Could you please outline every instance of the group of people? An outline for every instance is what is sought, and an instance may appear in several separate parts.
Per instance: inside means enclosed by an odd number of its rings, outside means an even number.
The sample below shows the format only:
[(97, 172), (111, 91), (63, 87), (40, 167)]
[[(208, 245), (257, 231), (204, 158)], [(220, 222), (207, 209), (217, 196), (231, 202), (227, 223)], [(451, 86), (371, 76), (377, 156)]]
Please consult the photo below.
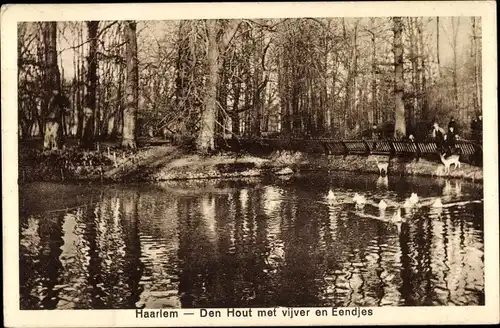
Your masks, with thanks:
[(448, 124), (448, 132), (445, 132), (445, 130), (439, 126), (439, 123), (435, 121), (433, 125), (432, 134), (432, 138), (436, 141), (437, 149), (442, 152), (446, 152), (449, 156), (455, 149), (455, 145), (456, 141), (460, 139), (457, 129), (457, 125), (455, 121), (453, 115)]
[[(448, 132), (446, 132), (439, 125), (435, 120), (432, 131), (432, 137), (435, 141), (437, 145), (438, 150), (445, 152), (449, 155), (455, 151), (455, 145), (456, 141), (460, 139), (458, 134), (458, 130), (457, 125), (453, 116), (452, 116), (448, 124)], [(482, 142), (482, 115), (478, 114), (477, 118), (474, 119), (471, 124), (472, 137), (474, 141)]]
[[(452, 115), (447, 127), (447, 131), (439, 125), (439, 123), (435, 120), (432, 127), (431, 134), (432, 139), (436, 142), (437, 148), (441, 153), (446, 153), (450, 155), (456, 152), (456, 143), (460, 138), (458, 131), (458, 125), (456, 122), (454, 117)], [(471, 122), (472, 139), (480, 143), (482, 142), (482, 116), (480, 112), (475, 119)], [(369, 138), (372, 140), (378, 140), (383, 137), (381, 129), (374, 123), (371, 128), (364, 133), (364, 138)], [(417, 127), (415, 132), (422, 138), (423, 134), (422, 134), (426, 129), (424, 125), (421, 125), (421, 128)], [(417, 136), (412, 133), (403, 139), (406, 139), (414, 142)], [(421, 134), (418, 134), (419, 130)]]

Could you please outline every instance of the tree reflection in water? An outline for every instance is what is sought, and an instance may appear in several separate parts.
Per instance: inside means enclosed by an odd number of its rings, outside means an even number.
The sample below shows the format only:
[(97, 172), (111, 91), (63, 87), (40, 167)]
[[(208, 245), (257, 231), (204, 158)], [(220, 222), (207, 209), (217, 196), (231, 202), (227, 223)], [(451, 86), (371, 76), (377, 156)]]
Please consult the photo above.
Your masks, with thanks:
[[(44, 185), (34, 185), (23, 191), (25, 199), (20, 221), (20, 292), (22, 309), (123, 308), (278, 306), (361, 306), (469, 305), (484, 304), (483, 241), (483, 203), (463, 203), (464, 199), (482, 199), (482, 189), (464, 182), (450, 188), (450, 181), (403, 180), (391, 181), (381, 189), (376, 176), (343, 176), (327, 181), (322, 177), (309, 176), (303, 180), (276, 181), (272, 183), (247, 183), (227, 188), (181, 192), (157, 186), (113, 186), (82, 194), (75, 207), (75, 198), (66, 199), (64, 189), (81, 187), (65, 185), (46, 204), (32, 196)], [(403, 201), (408, 192), (417, 188), (421, 198), (443, 197), (444, 202), (462, 201), (460, 205), (441, 208), (420, 207), (406, 214), (407, 221), (399, 227), (384, 221), (378, 208), (368, 206), (361, 212), (355, 212), (348, 200), (356, 190), (377, 202), (382, 198)], [(338, 201), (325, 203), (323, 196), (333, 189)], [(385, 216), (393, 215), (389, 207)]]

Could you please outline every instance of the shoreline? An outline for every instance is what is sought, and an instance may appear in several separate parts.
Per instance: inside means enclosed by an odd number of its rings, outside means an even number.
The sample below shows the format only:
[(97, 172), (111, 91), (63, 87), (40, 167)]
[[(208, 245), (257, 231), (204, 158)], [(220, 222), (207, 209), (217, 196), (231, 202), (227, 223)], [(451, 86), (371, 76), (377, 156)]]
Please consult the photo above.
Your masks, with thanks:
[(442, 164), (436, 160), (381, 156), (375, 155), (327, 155), (285, 151), (257, 155), (247, 154), (223, 153), (210, 156), (202, 156), (184, 151), (170, 145), (144, 147), (135, 152), (128, 152), (118, 149), (111, 151), (94, 151), (84, 152), (74, 149), (53, 153), (45, 153), (31, 154), (31, 158), (19, 159), (19, 184), (47, 181), (56, 182), (89, 182), (112, 183), (179, 181), (246, 178), (272, 176), (287, 176), (299, 173), (330, 171), (369, 173), (379, 173), (377, 162), (388, 162), (388, 176), (428, 176), (464, 179), (483, 182), (483, 168), (462, 163), (460, 168), (452, 168), (448, 175), (439, 175), (438, 168)]

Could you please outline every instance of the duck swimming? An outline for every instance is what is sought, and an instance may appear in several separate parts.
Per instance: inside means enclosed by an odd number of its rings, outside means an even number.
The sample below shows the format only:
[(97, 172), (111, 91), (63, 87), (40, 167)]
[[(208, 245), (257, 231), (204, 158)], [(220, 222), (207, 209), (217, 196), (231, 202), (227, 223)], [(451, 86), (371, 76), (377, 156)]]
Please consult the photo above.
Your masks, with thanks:
[(436, 208), (440, 208), (444, 206), (443, 205), (441, 199), (442, 198), (437, 198), (433, 204), (432, 203), (432, 207)]
[(402, 222), (401, 211), (401, 210), (399, 207), (391, 218), (391, 222), (397, 223)]
[(333, 192), (332, 190), (329, 190), (328, 194), (325, 197), (326, 200), (330, 201), (334, 201), (336, 198), (336, 197)]
[(384, 210), (387, 208), (387, 203), (383, 200), (381, 200), (378, 205), (379, 209)]
[(405, 204), (404, 202), (403, 207), (408, 208), (412, 207), (413, 205), (413, 203), (408, 199), (406, 199)]
[(356, 193), (353, 198), (353, 200), (356, 204), (356, 208), (360, 208), (364, 206), (366, 202), (366, 198), (365, 197), (360, 195)]
[(417, 194), (416, 193), (412, 193), (409, 199), (411, 203), (416, 204), (419, 200), (419, 198)]

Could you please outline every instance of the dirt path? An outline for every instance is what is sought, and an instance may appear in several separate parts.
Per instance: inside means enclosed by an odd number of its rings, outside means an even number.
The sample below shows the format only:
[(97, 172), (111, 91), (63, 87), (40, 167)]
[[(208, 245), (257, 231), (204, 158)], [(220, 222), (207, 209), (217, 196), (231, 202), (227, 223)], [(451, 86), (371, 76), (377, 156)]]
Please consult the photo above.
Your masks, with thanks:
[(185, 155), (183, 151), (179, 150), (177, 147), (169, 145), (164, 145), (160, 146), (154, 146), (143, 149), (131, 156), (127, 157), (127, 159), (116, 167), (104, 172), (104, 176), (106, 179), (131, 181), (136, 180), (147, 180), (147, 176), (176, 159)]

